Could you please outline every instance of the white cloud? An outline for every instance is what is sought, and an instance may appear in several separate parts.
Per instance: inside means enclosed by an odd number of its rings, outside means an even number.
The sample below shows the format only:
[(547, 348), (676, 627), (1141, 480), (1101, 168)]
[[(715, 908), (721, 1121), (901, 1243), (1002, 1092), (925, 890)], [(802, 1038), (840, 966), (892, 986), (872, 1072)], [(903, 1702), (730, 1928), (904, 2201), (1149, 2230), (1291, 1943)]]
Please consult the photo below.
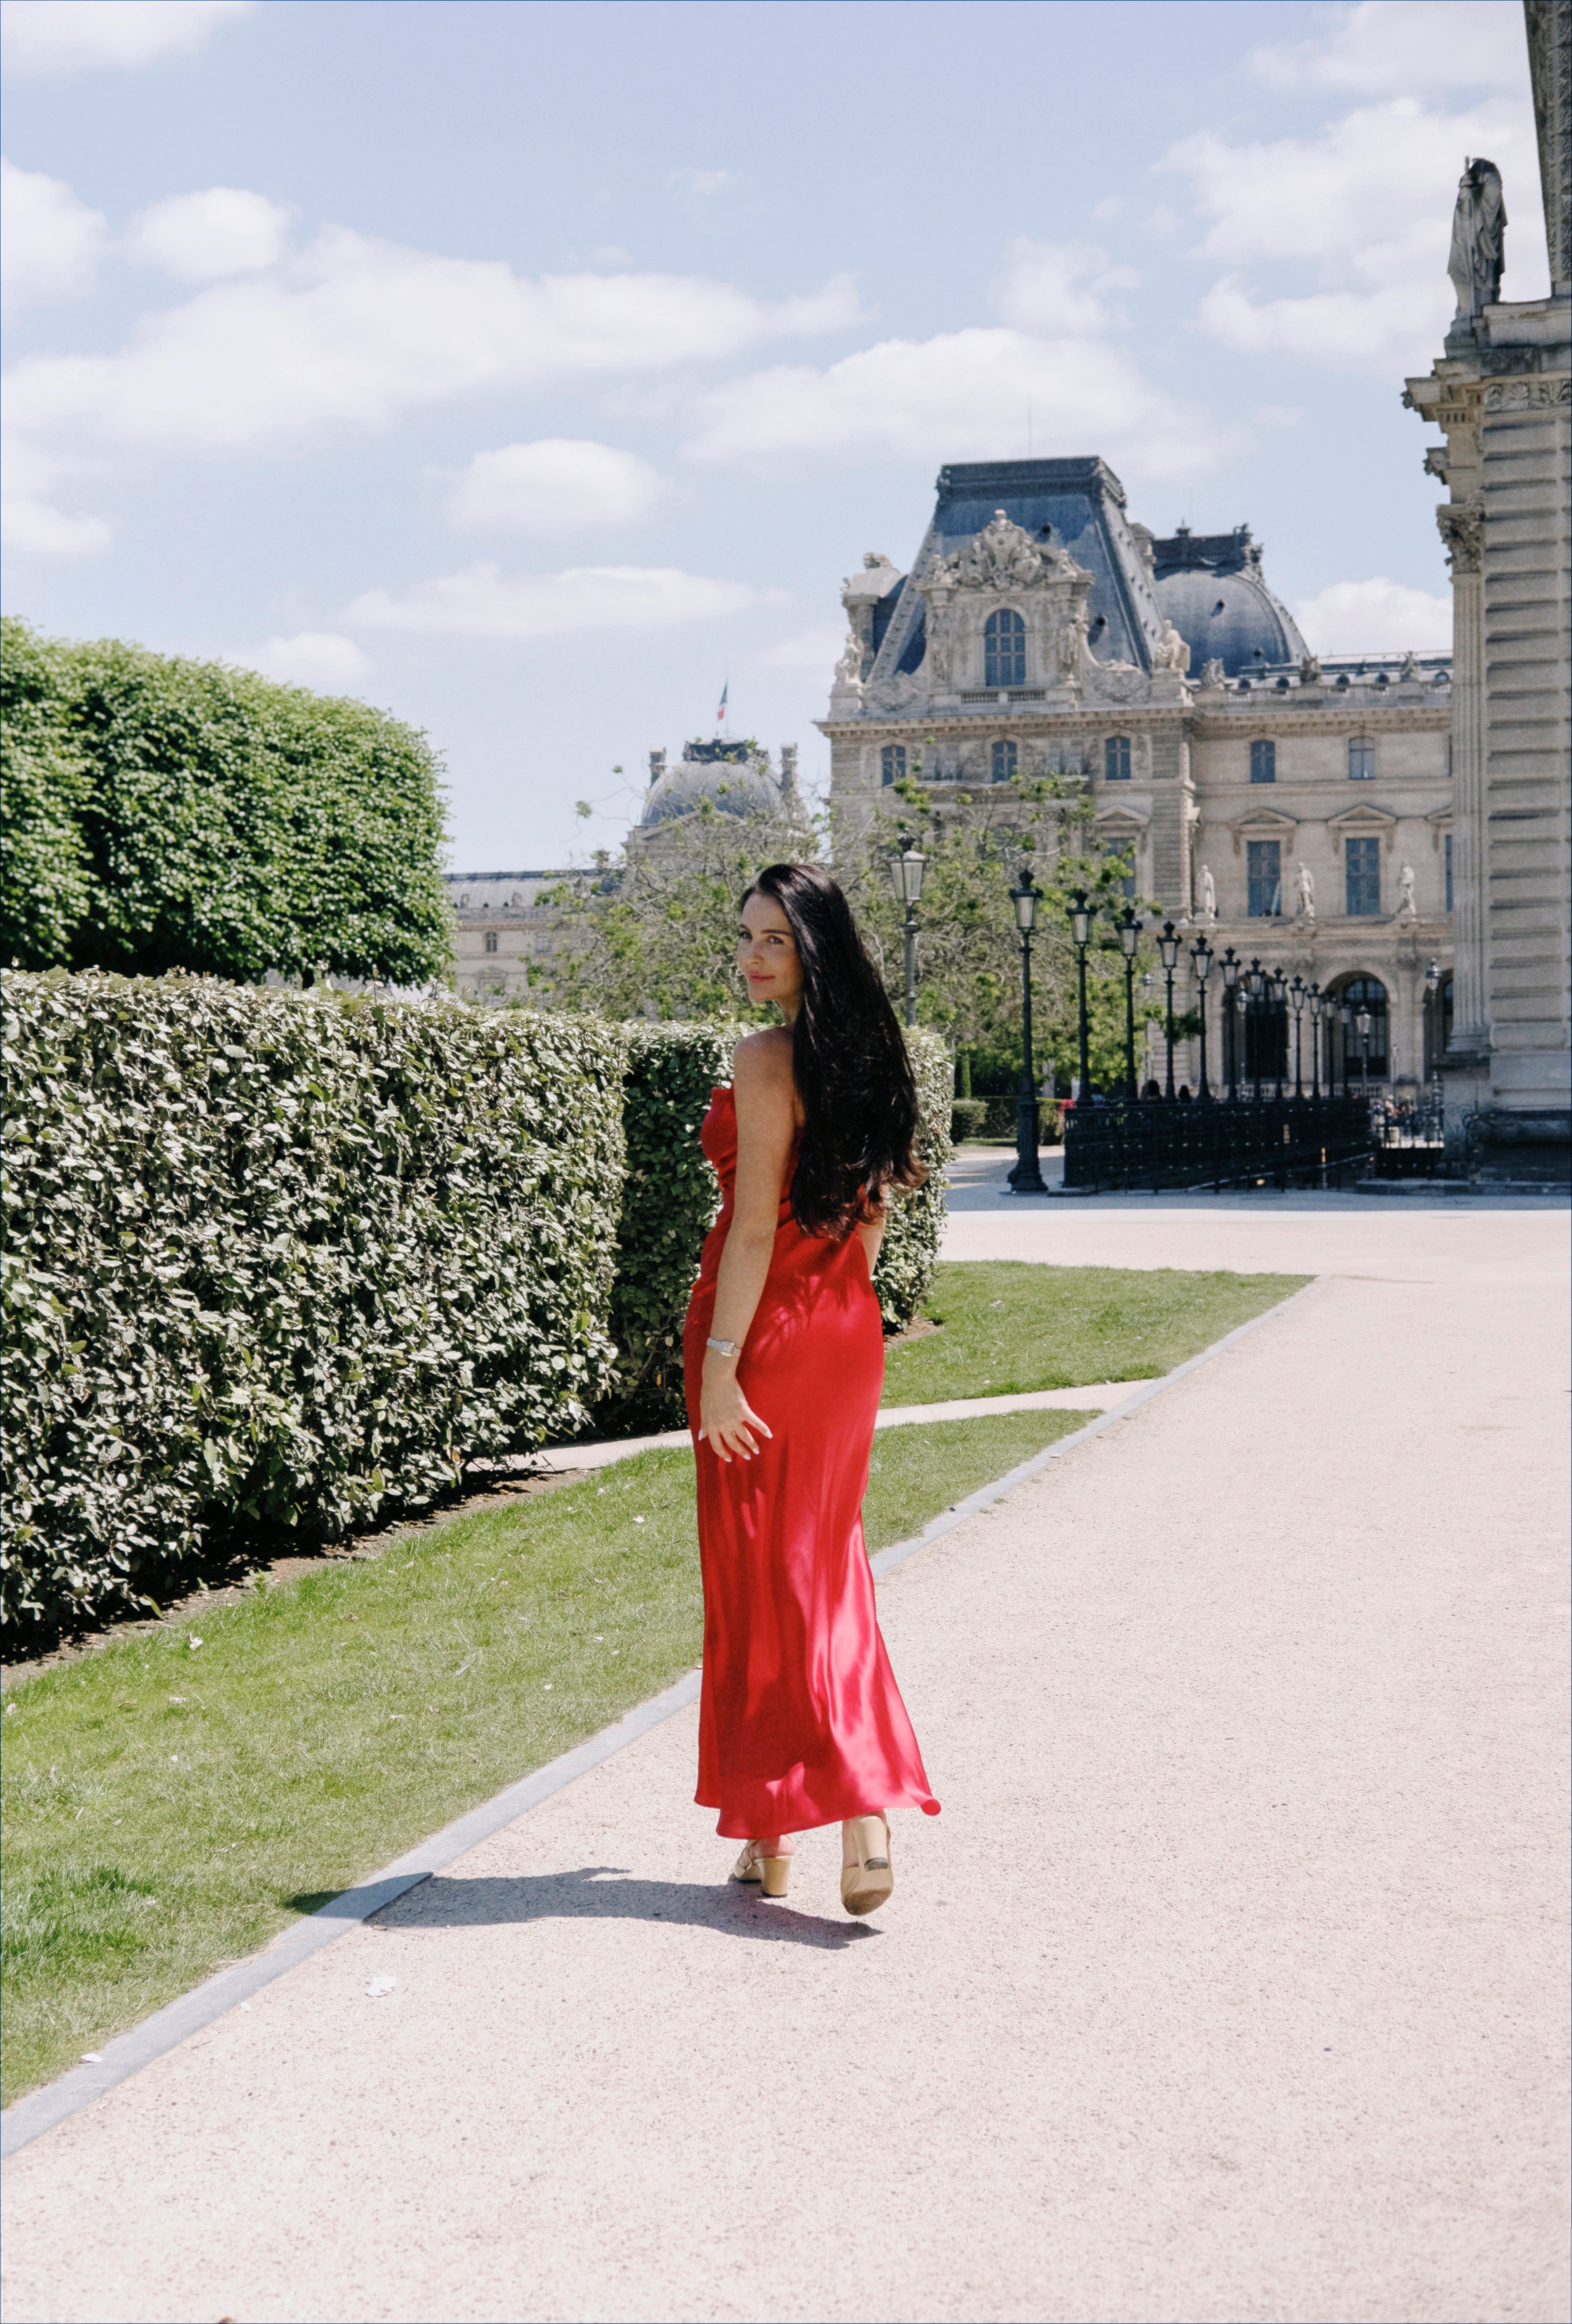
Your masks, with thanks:
[(1450, 650), (1452, 640), (1452, 603), (1449, 595), (1434, 595), (1379, 576), (1362, 581), (1336, 583), (1293, 605), (1296, 621), (1312, 650), (1324, 655), (1413, 650), (1434, 652)]
[(1384, 89), (1411, 90), (1448, 87), (1506, 88), (1519, 86), (1526, 77), (1526, 51), (1521, 0), (1365, 0), (1358, 6), (1328, 8), (1320, 37), (1293, 44), (1267, 46), (1255, 51), (1249, 63), (1260, 78), (1281, 88), (1315, 86), (1349, 89), (1366, 95)]
[(846, 627), (842, 625), (821, 624), (782, 640), (758, 653), (756, 659), (764, 666), (828, 678), (846, 641)]
[(676, 568), (578, 567), (550, 575), (507, 576), (492, 561), (424, 583), (400, 599), (384, 591), (367, 592), (354, 602), (344, 618), (365, 629), (515, 639), (546, 638), (592, 630), (652, 632), (732, 614), (758, 604), (779, 602), (779, 595), (745, 584), (690, 575)]
[(765, 341), (843, 329), (860, 316), (852, 278), (834, 277), (815, 292), (768, 304), (706, 277), (626, 272), (519, 278), (503, 262), (450, 259), (329, 226), (279, 267), (209, 287), (180, 304), (145, 317), (116, 354), (23, 359), (6, 379), (5, 413), (10, 439), (82, 464), (113, 456), (246, 450), (305, 438), (336, 426), (385, 429), (408, 410), (458, 395), (542, 386), (568, 378), (637, 374), (732, 357)]
[(14, 490), (8, 485), (0, 507), (0, 537), (7, 547), (21, 553), (54, 558), (78, 558), (105, 554), (112, 545), (112, 532), (107, 523), (94, 515), (72, 516), (45, 500)]
[(163, 200), (133, 219), (125, 238), (129, 255), (188, 281), (202, 281), (266, 270), (284, 255), (291, 214), (289, 208), (249, 190), (218, 187)]
[[(1509, 209), (1507, 297), (1541, 296), (1546, 283), (1532, 114), (1525, 98), (1489, 99), (1462, 114), (1433, 113), (1409, 97), (1355, 108), (1314, 137), (1234, 146), (1210, 130), (1183, 140), (1158, 165), (1189, 178), (1194, 207), (1209, 223), (1195, 255), (1223, 262), (1227, 269), (1200, 301), (1202, 326), (1228, 345), (1251, 353), (1285, 353), (1300, 360), (1368, 369), (1390, 378), (1437, 354), (1456, 302), (1445, 274), (1456, 187), (1466, 154), (1487, 153), (1503, 169)], [(1264, 293), (1243, 270), (1287, 263), (1312, 270), (1313, 289), (1273, 285)]]
[(26, 171), (0, 158), (0, 275), (7, 314), (36, 300), (75, 296), (87, 290), (110, 240), (106, 218), (79, 200), (69, 185), (41, 173)]
[(307, 631), (287, 637), (275, 637), (258, 649), (228, 650), (220, 658), (275, 679), (326, 692), (350, 692), (374, 669), (374, 663), (354, 641), (336, 632)]
[(248, 447), (303, 436), (336, 423), (383, 427), (404, 410), (460, 393), (542, 385), (568, 377), (647, 371), (733, 355), (763, 340), (841, 328), (858, 314), (850, 278), (837, 278), (818, 292), (767, 306), (731, 286), (703, 278), (646, 274), (517, 277), (504, 263), (439, 257), (332, 226), (273, 274), (217, 285), (168, 310), (148, 316), (118, 354), (25, 360), (10, 374), (8, 402), (14, 424), (51, 436), (63, 433), (115, 446), (178, 450)]
[(1263, 402), (1255, 408), (1255, 417), (1259, 424), (1269, 427), (1288, 428), (1300, 424), (1307, 417), (1303, 407)]
[(0, 52), (8, 69), (18, 76), (34, 78), (105, 68), (137, 69), (166, 57), (198, 52), (219, 25), (251, 13), (255, 0), (5, 0), (0, 8)]
[(703, 199), (736, 185), (740, 181), (735, 172), (724, 169), (704, 170), (689, 167), (669, 172), (666, 180), (668, 186)]
[(450, 521), (462, 529), (507, 529), (538, 534), (594, 524), (630, 521), (647, 515), (666, 495), (669, 487), (651, 466), (630, 452), (591, 440), (543, 439), (478, 453), (456, 481), (446, 504)]
[(919, 460), (1023, 456), (1027, 449), (1028, 404), (1034, 443), (1067, 451), (1098, 451), (1140, 477), (1186, 477), (1213, 465), (1227, 440), (1205, 420), (1147, 382), (1125, 353), (1089, 337), (1053, 343), (1011, 329), (978, 327), (923, 341), (887, 340), (823, 369), (780, 365), (730, 382), (700, 399), (704, 429), (690, 448), (694, 457), (720, 461), (781, 452), (834, 452)]
[(1125, 319), (1117, 309), (1110, 308), (1104, 294), (1109, 290), (1135, 288), (1140, 279), (1130, 268), (1110, 266), (1104, 253), (1094, 246), (1043, 243), (1021, 236), (1010, 243), (994, 288), (994, 306), (1003, 320), (1018, 330), (1062, 336), (1096, 335)]

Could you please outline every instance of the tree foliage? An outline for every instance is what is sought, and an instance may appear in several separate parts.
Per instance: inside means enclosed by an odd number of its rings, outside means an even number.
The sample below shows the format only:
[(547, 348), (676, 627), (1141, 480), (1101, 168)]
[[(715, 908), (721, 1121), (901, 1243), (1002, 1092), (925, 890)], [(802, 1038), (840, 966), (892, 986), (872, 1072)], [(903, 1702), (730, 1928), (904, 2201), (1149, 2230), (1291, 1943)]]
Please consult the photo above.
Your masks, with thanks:
[(310, 979), (321, 969), (409, 986), (440, 976), (449, 958), (451, 921), (439, 867), (443, 832), (438, 761), (424, 735), (359, 702), (317, 696), (223, 665), (164, 658), (127, 644), (51, 642), (8, 618), (0, 653), (0, 727), (4, 728), (5, 869), (0, 892), (0, 954), (30, 968), (63, 964), (152, 975), (174, 968), (254, 983), (270, 970)]

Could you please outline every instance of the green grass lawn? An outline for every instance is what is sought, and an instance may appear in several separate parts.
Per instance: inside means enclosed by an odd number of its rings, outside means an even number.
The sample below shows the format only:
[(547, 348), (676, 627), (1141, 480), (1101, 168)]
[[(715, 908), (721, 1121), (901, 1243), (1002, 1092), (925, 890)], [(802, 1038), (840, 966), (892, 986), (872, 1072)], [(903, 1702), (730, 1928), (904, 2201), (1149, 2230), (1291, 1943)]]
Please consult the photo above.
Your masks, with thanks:
[(942, 1329), (887, 1349), (884, 1405), (918, 1404), (1161, 1376), (1301, 1286), (1309, 1277), (1282, 1275), (1051, 1267), (1026, 1261), (941, 1264), (922, 1313)]
[[(701, 1637), (691, 1453), (677, 1448), (648, 1453), (547, 1495), (508, 1502), (391, 1542), (378, 1560), (347, 1563), (153, 1631), (141, 1630), (14, 1686), (5, 1697), (4, 1887), (5, 2102), (38, 2084), (471, 1806), (583, 1739), (696, 1664)], [(877, 1436), (864, 1520), (872, 1549), (911, 1535), (942, 1509), (1083, 1423), (1089, 1416), (1049, 1411), (897, 1428)]]

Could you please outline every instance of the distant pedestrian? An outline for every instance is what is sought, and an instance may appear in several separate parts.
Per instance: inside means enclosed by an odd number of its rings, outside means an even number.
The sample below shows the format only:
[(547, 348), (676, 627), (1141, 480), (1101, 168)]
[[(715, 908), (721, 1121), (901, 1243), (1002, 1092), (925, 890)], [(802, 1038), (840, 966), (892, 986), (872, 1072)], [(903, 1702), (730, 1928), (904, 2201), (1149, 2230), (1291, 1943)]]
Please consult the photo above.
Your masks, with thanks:
[(795, 1833), (839, 1821), (842, 1830), (841, 1901), (853, 1915), (875, 1911), (893, 1890), (887, 1812), (900, 1806), (938, 1813), (879, 1630), (860, 1514), (885, 1367), (880, 1305), (871, 1283), (889, 1186), (918, 1185), (916, 1093), (903, 1035), (840, 888), (817, 866), (776, 864), (762, 872), (742, 898), (737, 959), (752, 1001), (777, 1005), (783, 1021), (739, 1042), (731, 1086), (715, 1088), (700, 1137), (722, 1184), (723, 1207), (706, 1241), (684, 1335), (688, 1410), (695, 1442), (700, 1547), (705, 1616), (697, 1801), (720, 1810), (718, 1831), (745, 1842), (731, 1877), (786, 1895)]

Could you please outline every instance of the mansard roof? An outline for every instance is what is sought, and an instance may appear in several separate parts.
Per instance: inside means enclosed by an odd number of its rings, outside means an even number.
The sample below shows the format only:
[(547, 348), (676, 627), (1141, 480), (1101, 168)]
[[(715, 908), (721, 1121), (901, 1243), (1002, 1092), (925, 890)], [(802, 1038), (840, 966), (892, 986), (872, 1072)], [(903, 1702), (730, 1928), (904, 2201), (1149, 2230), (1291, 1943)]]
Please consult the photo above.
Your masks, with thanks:
[[(1160, 641), (1163, 619), (1143, 549), (1126, 516), (1126, 492), (1114, 472), (1098, 456), (946, 465), (938, 475), (934, 512), (911, 571), (919, 579), (932, 564), (984, 530), (999, 510), (1035, 539), (1066, 552), (1093, 580), (1088, 605), (1091, 650), (1099, 660), (1119, 660), (1149, 671), (1152, 650)], [(903, 588), (895, 599), (869, 680), (886, 679), (918, 669), (925, 653), (924, 604), (918, 588)]]

